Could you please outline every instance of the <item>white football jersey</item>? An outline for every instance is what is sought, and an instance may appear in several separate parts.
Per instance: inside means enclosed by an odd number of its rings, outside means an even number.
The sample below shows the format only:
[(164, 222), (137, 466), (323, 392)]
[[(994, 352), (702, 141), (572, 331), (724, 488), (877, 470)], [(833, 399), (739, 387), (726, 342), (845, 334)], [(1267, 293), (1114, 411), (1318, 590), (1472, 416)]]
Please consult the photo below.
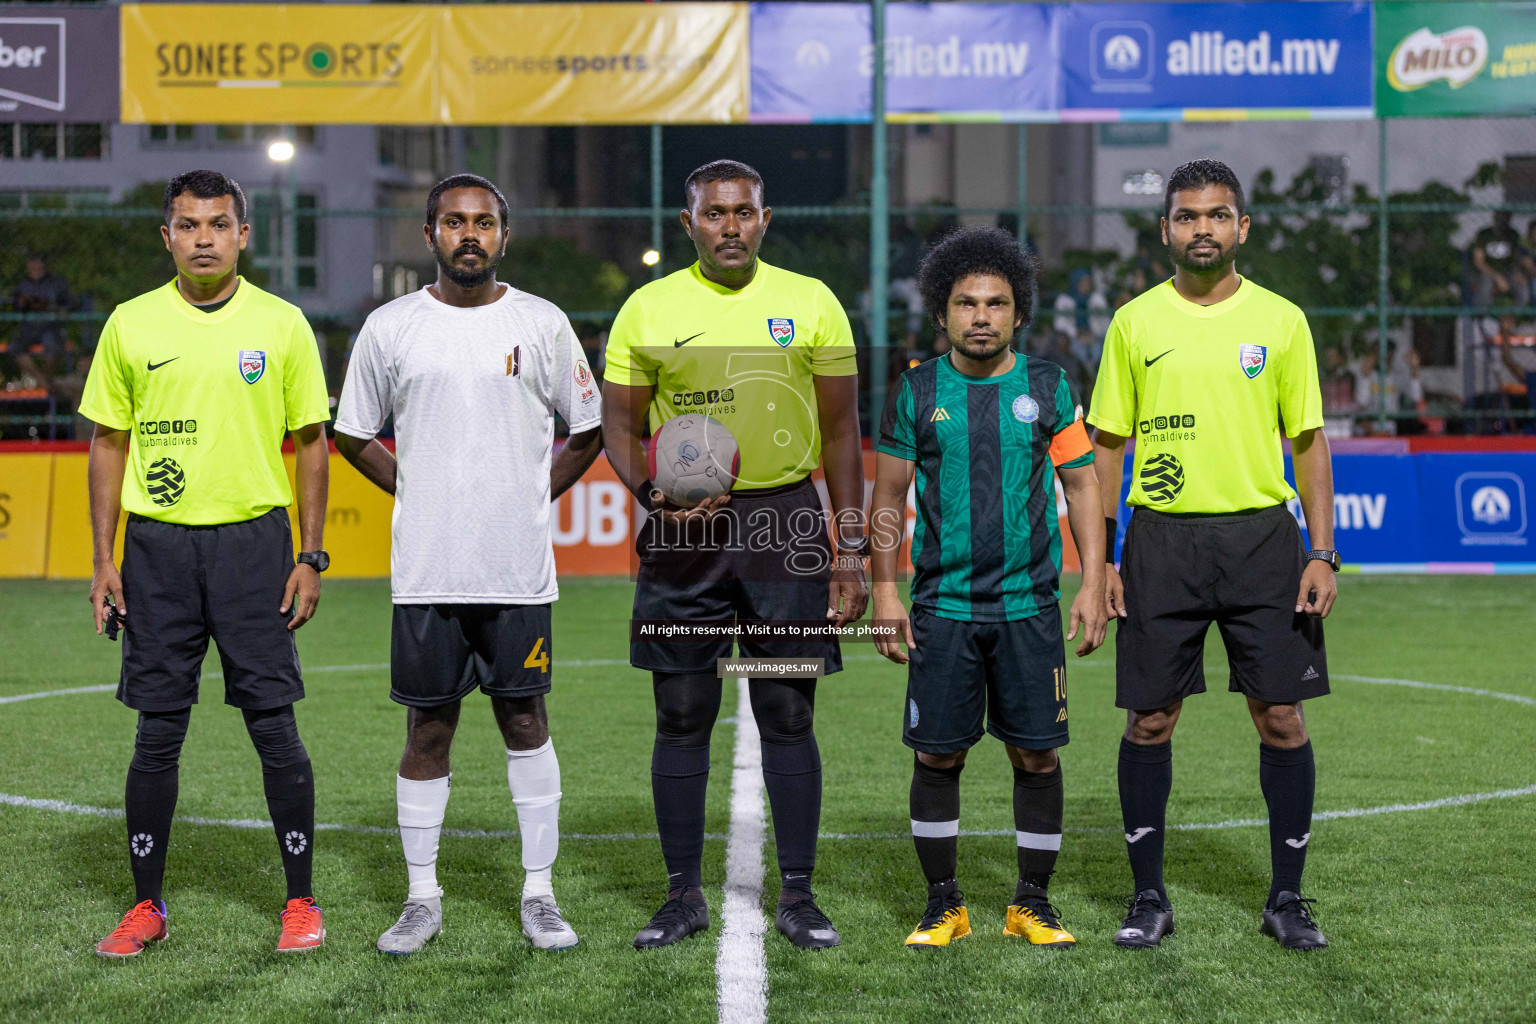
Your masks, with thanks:
[(369, 315), (355, 344), (340, 402), (335, 431), (359, 438), (373, 438), (394, 415), (397, 470), (391, 553), (392, 594), (395, 603), (543, 604), (558, 598), (550, 528), (550, 473), (556, 411), (575, 433), (600, 426), (600, 394), (577, 338), (565, 315), (552, 303), (509, 286), (499, 299), (487, 305), (462, 309), (439, 301), (425, 288), (384, 305)]

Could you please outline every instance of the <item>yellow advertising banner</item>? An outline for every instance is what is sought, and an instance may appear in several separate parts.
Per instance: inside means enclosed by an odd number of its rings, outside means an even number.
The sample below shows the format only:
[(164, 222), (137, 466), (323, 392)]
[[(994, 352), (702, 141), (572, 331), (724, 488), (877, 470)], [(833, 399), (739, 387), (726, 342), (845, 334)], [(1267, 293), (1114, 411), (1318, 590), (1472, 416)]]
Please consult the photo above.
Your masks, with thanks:
[(295, 4), (126, 4), (122, 6), (122, 121), (136, 123), (592, 124), (743, 122), (748, 117), (750, 72), (747, 3), (550, 3), (497, 5)]
[(568, 124), (730, 123), (746, 121), (749, 110), (750, 61), (748, 40), (749, 12), (747, 3), (543, 3), (500, 5), (468, 5), (445, 8), (440, 53), (441, 121), (456, 124)]
[(33, 454), (8, 454), (0, 459), (0, 577), (43, 577), (46, 571), (49, 531), (49, 509), (52, 490), (53, 455), (46, 453)]
[[(90, 518), (88, 495), (88, 453), (82, 452), (59, 452), (53, 456), (52, 498), (49, 504), (47, 576), (51, 579), (90, 579), (93, 571), (93, 533)], [(114, 551), (115, 564), (121, 565), (123, 536), (128, 517), (124, 514), (119, 516)], [(0, 457), (0, 466), (6, 465), (6, 459)]]
[(437, 26), (445, 8), (424, 5), (270, 4), (126, 4), (121, 7), (122, 121), (129, 123), (352, 123), (421, 124), (437, 122)]

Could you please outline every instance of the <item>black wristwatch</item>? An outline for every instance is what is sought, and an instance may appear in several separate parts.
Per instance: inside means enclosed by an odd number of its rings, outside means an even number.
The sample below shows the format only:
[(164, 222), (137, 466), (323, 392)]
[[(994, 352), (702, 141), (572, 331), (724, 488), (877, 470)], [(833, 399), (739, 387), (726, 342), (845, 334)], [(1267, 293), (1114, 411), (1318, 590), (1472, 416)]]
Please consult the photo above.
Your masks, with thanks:
[(1313, 549), (1308, 552), (1308, 560), (1321, 560), (1327, 562), (1335, 573), (1339, 573), (1341, 566), (1341, 561), (1338, 551), (1329, 549)]
[(318, 573), (323, 573), (328, 569), (330, 562), (329, 554), (323, 549), (311, 552), (301, 552), (296, 559), (296, 563), (310, 565)]

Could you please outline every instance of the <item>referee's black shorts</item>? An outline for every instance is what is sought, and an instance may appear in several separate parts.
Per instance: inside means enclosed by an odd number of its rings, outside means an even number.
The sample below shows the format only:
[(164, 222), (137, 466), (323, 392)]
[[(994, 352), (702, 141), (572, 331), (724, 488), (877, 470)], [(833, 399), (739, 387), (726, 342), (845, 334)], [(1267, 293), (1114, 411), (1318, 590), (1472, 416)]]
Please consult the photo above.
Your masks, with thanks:
[(118, 699), (131, 709), (153, 712), (177, 711), (197, 703), (201, 669), (210, 637), (217, 643), (224, 676), (225, 703), (246, 710), (263, 710), (291, 704), (305, 696), (294, 635), (287, 627), (291, 615), (278, 612), (294, 563), (290, 527), (286, 509), (275, 508), (250, 521), (210, 526), (182, 526), (131, 514), (126, 527), (121, 575), (127, 612)]
[(1128, 615), (1117, 624), (1117, 707), (1140, 711), (1160, 709), (1206, 689), (1202, 656), (1207, 629), (1214, 621), (1226, 647), (1230, 668), (1229, 689), (1268, 703), (1293, 703), (1330, 693), (1322, 621), (1294, 610), (1306, 558), (1299, 528), (1284, 504), (1269, 508), (1228, 515), (1173, 515), (1137, 507), (1127, 530), (1121, 566)]
[[(777, 622), (826, 623), (832, 562), (829, 530), (820, 498), (809, 478), (783, 487), (733, 493), (729, 504), (707, 523), (693, 522), (684, 533), (654, 514), (647, 517), (635, 542), (639, 563), (633, 609), (636, 623)], [(649, 640), (631, 634), (630, 661), (635, 668), (674, 674), (714, 672), (717, 659), (731, 657), (731, 640)], [(741, 658), (822, 658), (826, 675), (842, 670), (839, 646), (835, 638), (801, 641), (759, 640), (742, 637), (739, 642)]]

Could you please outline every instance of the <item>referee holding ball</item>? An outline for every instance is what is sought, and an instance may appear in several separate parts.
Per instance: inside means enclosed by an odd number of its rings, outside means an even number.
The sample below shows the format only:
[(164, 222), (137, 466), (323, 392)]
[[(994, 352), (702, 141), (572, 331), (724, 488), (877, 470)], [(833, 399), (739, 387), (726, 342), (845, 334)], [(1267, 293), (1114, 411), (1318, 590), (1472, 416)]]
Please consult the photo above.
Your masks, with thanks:
[[(226, 703), (240, 708), (257, 753), (288, 886), (278, 952), (300, 952), (321, 946), (325, 932), (310, 886), (314, 835), (314, 784), (308, 755), (297, 733), (293, 704), (304, 695), (293, 632), (314, 614), (328, 557), (321, 547), (328, 482), (328, 398), (315, 338), (300, 310), (238, 277), (237, 260), (249, 237), (245, 196), (236, 181), (204, 169), (173, 178), (165, 188), (162, 236), (178, 270), (175, 281), (118, 306), (104, 327), (79, 412), (96, 423), (88, 466), (95, 569), (90, 594), (98, 633), (123, 623), (123, 661), (117, 697), (140, 715), (124, 800), (136, 904), (95, 950), (105, 957), (132, 957), (167, 934), (162, 879), (178, 786), (178, 761), (210, 636), (220, 648)], [(302, 552), (295, 564), (286, 508), (293, 500), (280, 449), (290, 431), (295, 444)], [(120, 510), (129, 511), (121, 576), (112, 561)]]
[[(692, 266), (638, 289), (622, 307), (610, 334), (603, 397), (604, 439), (610, 462), (622, 481), (652, 510), (641, 529), (633, 619), (675, 622), (852, 622), (865, 610), (863, 484), (854, 339), (846, 315), (826, 284), (764, 263), (757, 253), (771, 218), (759, 172), (740, 162), (719, 160), (694, 170), (684, 184), (688, 207), (680, 216), (700, 258)], [(652, 672), (657, 728), (652, 764), (653, 796), (668, 879), (668, 899), (634, 941), (638, 948), (665, 947), (709, 926), (701, 879), (710, 737), (723, 694), (716, 661), (731, 655), (730, 638), (667, 642), (632, 636), (631, 664)], [(822, 771), (813, 725), (815, 678), (751, 678), (751, 708), (761, 734), (762, 770), (772, 812), (782, 886), (775, 926), (799, 949), (838, 945), (839, 933), (814, 902), (811, 885), (820, 815)], [(648, 416), (653, 430), (683, 412), (703, 412), (728, 426), (740, 445), (740, 468), (733, 490), (686, 511), (654, 501), (642, 439)], [(782, 641), (742, 638), (742, 657), (822, 657), (827, 675), (842, 668), (836, 640)], [(822, 503), (808, 476), (820, 461), (838, 528), (839, 560), (834, 569)]]
[[(1108, 333), (1088, 420), (1097, 430), (1094, 460), (1112, 544), (1126, 441), (1137, 435), (1129, 503), (1136, 508), (1126, 535), (1120, 573), (1108, 566), (1106, 598), (1117, 628), (1117, 705), (1129, 712), (1119, 759), (1119, 785), (1126, 839), (1136, 890), (1115, 943), (1128, 947), (1153, 947), (1173, 931), (1173, 913), (1162, 878), (1165, 813), (1172, 780), (1171, 738), (1186, 697), (1206, 690), (1202, 664), (1206, 632), (1216, 623), (1231, 663), (1229, 689), (1243, 693), (1260, 739), (1260, 781), (1269, 812), (1273, 877), (1260, 929), (1288, 949), (1315, 949), (1327, 945), (1300, 893), (1313, 804), (1315, 768), (1301, 703), (1329, 692), (1322, 624), (1335, 599), (1338, 554), (1332, 550), (1333, 487), (1314, 348), (1305, 317), (1295, 305), (1236, 274), (1235, 259), (1249, 229), (1242, 187), (1229, 166), (1199, 159), (1176, 168), (1168, 180), (1162, 229), (1176, 275), (1119, 309)], [(1281, 428), (1291, 440), (1295, 474), (1314, 550), (1306, 551), (1286, 503), (1296, 495), (1283, 476)]]

